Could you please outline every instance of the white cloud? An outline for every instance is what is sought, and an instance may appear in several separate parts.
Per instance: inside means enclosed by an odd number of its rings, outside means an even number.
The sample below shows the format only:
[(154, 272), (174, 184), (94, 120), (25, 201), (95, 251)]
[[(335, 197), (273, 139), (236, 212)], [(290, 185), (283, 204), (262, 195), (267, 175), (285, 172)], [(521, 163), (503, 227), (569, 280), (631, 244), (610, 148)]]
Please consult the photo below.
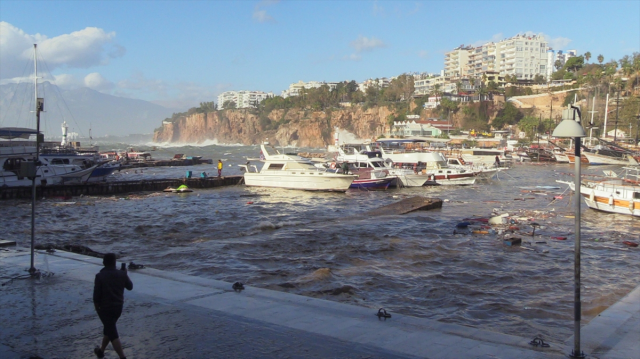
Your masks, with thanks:
[(385, 15), (385, 11), (383, 7), (378, 4), (378, 1), (374, 1), (373, 6), (373, 16), (383, 16)]
[(39, 56), (47, 63), (47, 70), (52, 71), (57, 68), (65, 67), (70, 68), (88, 68), (94, 66), (107, 64), (110, 59), (123, 56), (126, 50), (121, 46), (115, 43), (115, 32), (105, 32), (102, 28), (90, 27), (67, 34), (60, 35), (52, 38), (39, 34), (31, 35), (16, 27), (6, 22), (0, 22), (0, 64), (0, 78), (4, 79), (23, 75), (25, 61), (33, 58), (33, 44), (37, 44)]
[(114, 84), (106, 79), (100, 74), (96, 72), (89, 74), (85, 76), (84, 81), (84, 85), (89, 88), (102, 92), (107, 92), (114, 88)]
[(567, 38), (561, 37), (554, 38), (556, 39), (547, 38), (548, 44), (549, 42), (549, 47), (550, 47), (555, 50), (561, 50), (566, 49), (568, 45), (572, 42), (572, 40)]
[(258, 3), (255, 7), (253, 12), (252, 17), (256, 22), (263, 23), (270, 22), (275, 23), (276, 21), (272, 16), (268, 14), (264, 8), (278, 3), (280, 0), (265, 0)]
[(84, 86), (84, 83), (73, 75), (69, 74), (62, 74), (58, 75), (54, 75), (54, 83), (59, 87), (65, 89), (71, 89), (80, 87)]
[(418, 53), (418, 57), (422, 58), (426, 58), (425, 59), (429, 57), (429, 55), (428, 51), (424, 50), (420, 50)]
[(471, 46), (476, 47), (481, 46), (490, 42), (492, 42), (496, 43), (504, 39), (503, 33), (497, 33), (492, 36), (491, 39), (487, 40), (479, 40), (471, 44)]
[(353, 61), (357, 61), (361, 60), (361, 56), (358, 54), (354, 54), (347, 55), (343, 57), (343, 60)]
[(378, 48), (386, 47), (386, 44), (381, 40), (374, 37), (368, 38), (361, 35), (358, 38), (350, 43), (350, 46), (354, 48), (358, 53), (372, 50)]

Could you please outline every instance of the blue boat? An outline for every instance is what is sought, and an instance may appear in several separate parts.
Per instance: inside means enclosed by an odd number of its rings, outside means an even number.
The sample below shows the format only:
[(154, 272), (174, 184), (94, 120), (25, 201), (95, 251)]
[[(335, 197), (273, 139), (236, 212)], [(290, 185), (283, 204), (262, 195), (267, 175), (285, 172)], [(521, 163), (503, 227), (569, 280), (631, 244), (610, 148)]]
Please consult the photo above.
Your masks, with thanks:
[(353, 181), (349, 188), (352, 189), (381, 190), (386, 190), (391, 184), (395, 179), (395, 177), (384, 177), (386, 178), (370, 179), (357, 179)]

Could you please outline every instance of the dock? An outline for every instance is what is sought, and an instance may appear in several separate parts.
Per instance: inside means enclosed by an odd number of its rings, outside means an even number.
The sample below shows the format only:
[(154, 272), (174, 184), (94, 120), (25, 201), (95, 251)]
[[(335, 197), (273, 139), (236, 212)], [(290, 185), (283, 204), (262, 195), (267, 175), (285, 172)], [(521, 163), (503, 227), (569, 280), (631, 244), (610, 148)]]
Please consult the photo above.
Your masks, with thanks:
[[(234, 290), (232, 283), (146, 267), (128, 272), (135, 287), (125, 293), (124, 312), (117, 325), (128, 357), (231, 358), (386, 358), (390, 359), (431, 358), (502, 358), (541, 359), (566, 358), (571, 349), (572, 338), (544, 338), (549, 347), (531, 345), (532, 339), (431, 319), (414, 317), (394, 312), (388, 318), (378, 316), (379, 310), (373, 303), (365, 307), (302, 296), (245, 285), (242, 290)], [(29, 252), (22, 250), (0, 251), (0, 272), (4, 278), (0, 298), (0, 319), (4, 323), (0, 335), (0, 357), (8, 359), (32, 358), (89, 358), (102, 337), (102, 328), (91, 303), (94, 275), (102, 268), (101, 259), (60, 251), (52, 253), (36, 250), (35, 267), (43, 271), (40, 279), (27, 278), (25, 269), (29, 266)], [(640, 286), (582, 327), (582, 342), (586, 356), (596, 358), (621, 359), (635, 358), (640, 349), (637, 333), (640, 323)], [(105, 353), (107, 358), (116, 358), (110, 345)], [(121, 258), (118, 262), (129, 261), (135, 258)]]
[[(36, 188), (36, 198), (63, 197), (86, 195), (91, 195), (95, 196), (150, 191), (161, 191), (169, 187), (177, 187), (184, 184), (193, 189), (201, 189), (237, 185), (242, 183), (243, 176), (226, 176), (222, 177), (194, 178), (135, 180), (137, 181), (121, 181), (75, 184), (53, 185), (40, 186)], [(0, 187), (0, 200), (13, 199), (28, 199), (32, 198), (32, 186), (21, 186), (19, 187)]]

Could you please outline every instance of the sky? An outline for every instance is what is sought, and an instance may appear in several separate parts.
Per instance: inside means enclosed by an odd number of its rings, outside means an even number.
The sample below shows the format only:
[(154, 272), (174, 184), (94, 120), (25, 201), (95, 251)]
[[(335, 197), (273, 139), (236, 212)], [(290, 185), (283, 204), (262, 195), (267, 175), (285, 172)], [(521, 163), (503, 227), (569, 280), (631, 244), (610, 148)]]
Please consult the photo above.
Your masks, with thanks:
[(108, 94), (151, 101), (166, 107), (185, 110), (205, 101), (217, 101), (217, 95), (227, 90), (249, 90), (279, 93), (298, 80), (335, 82), (394, 76), (409, 72), (439, 73), (443, 69), (444, 53), (460, 45), (477, 45), (526, 33), (543, 34), (555, 50), (575, 49), (580, 54), (590, 51), (594, 62), (600, 53), (607, 61), (640, 51), (640, 1), (342, 1), (98, 1), (25, 1), (1, 0), (0, 5), (0, 85), (33, 74), (27, 64), (33, 56), (33, 44), (37, 42), (40, 56), (45, 62), (38, 70), (62, 88), (87, 87)]

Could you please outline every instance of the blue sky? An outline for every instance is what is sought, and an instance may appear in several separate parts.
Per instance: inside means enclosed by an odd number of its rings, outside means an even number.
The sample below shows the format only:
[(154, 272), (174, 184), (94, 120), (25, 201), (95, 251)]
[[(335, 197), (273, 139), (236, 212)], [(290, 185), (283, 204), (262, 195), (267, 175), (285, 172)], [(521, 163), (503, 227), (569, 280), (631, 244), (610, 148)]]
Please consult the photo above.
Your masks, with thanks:
[(342, 81), (395, 76), (405, 72), (439, 72), (443, 67), (444, 53), (462, 44), (475, 44), (511, 37), (519, 33), (543, 33), (556, 50), (576, 49), (580, 54), (590, 50), (594, 61), (598, 54), (603, 54), (606, 62), (640, 50), (640, 1), (274, 1), (22, 1), (2, 0), (0, 6), (0, 82), (5, 83), (23, 75), (33, 43), (38, 42), (48, 70), (61, 87), (85, 86), (110, 94), (147, 100), (169, 107), (185, 109), (204, 101), (216, 101), (218, 93), (228, 90), (258, 90), (280, 94), (292, 81)]

